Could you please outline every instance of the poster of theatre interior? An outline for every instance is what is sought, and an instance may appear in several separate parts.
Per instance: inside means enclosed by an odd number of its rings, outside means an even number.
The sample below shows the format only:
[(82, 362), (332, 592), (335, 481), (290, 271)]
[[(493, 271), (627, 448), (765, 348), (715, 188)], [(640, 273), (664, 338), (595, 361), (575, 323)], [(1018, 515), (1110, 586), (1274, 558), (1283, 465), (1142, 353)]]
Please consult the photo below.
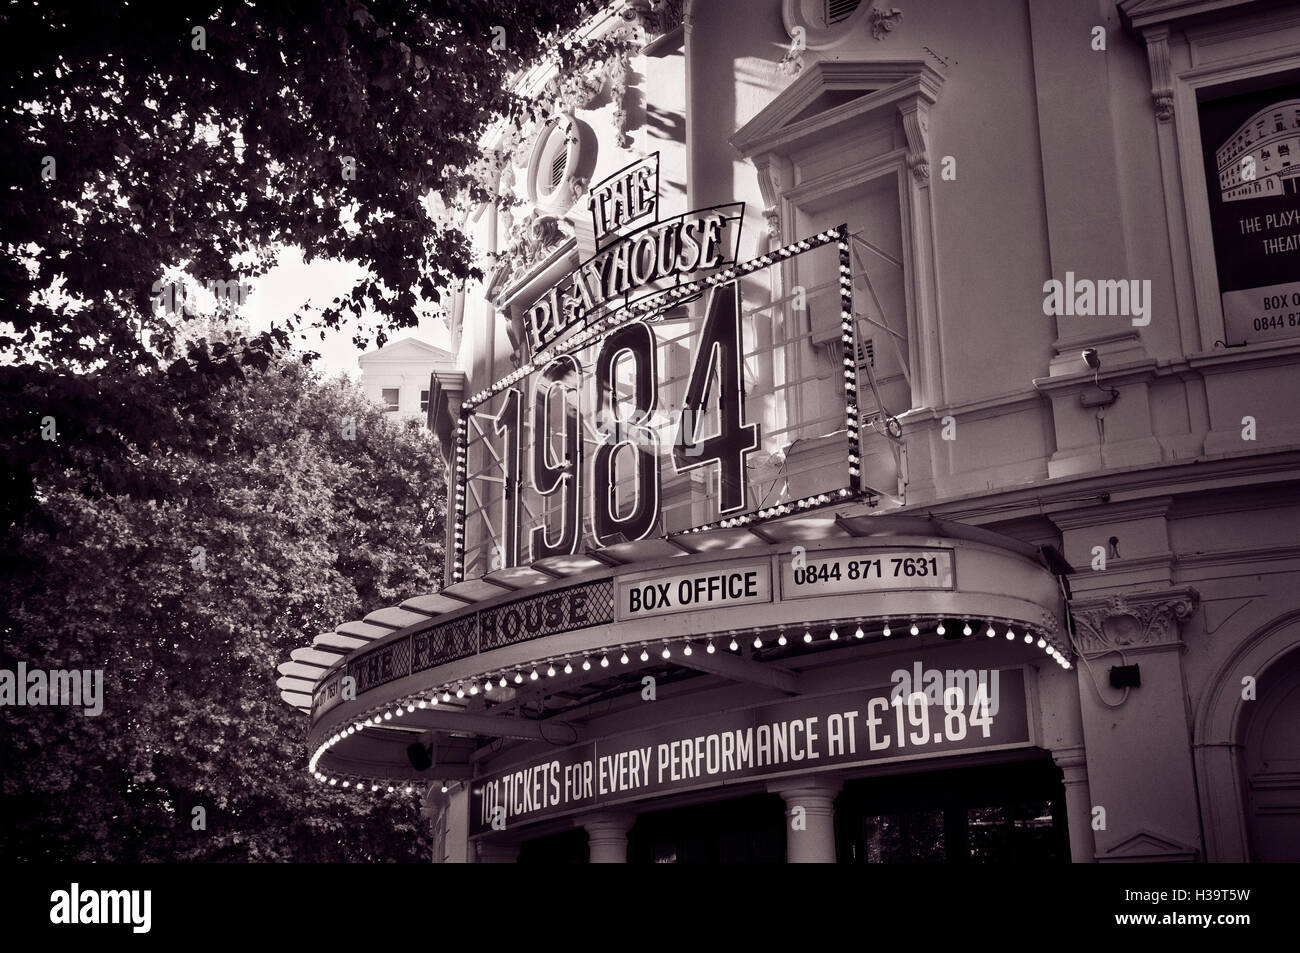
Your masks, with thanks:
[(512, 373), (467, 399), (457, 427), (453, 577), (458, 580), (543, 559), (707, 528), (737, 526), (857, 496), (860, 483), (854, 331), (847, 228), (830, 229), (737, 263), (743, 204), (716, 206), (661, 220), (653, 185), (658, 157), (650, 156), (594, 187), (590, 196), (597, 252), (524, 311), (528, 358)]

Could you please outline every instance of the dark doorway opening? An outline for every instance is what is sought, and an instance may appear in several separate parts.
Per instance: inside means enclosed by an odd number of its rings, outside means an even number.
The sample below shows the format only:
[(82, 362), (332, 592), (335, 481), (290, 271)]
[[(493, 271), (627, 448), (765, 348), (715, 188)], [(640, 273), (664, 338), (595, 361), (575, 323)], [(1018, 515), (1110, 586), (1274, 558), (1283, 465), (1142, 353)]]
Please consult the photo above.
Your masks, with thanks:
[(853, 863), (1006, 863), (1029, 864), (1066, 863), (1070, 858), (1061, 770), (1049, 759), (1026, 762), (849, 781), (836, 801), (836, 835), (839, 861)]
[(751, 796), (640, 814), (629, 834), (628, 858), (630, 863), (780, 863), (785, 862), (785, 804), (777, 794), (760, 794)]
[(583, 864), (588, 862), (589, 858), (588, 838), (585, 829), (577, 828), (523, 841), (520, 846), (518, 857), (518, 863), (559, 864)]

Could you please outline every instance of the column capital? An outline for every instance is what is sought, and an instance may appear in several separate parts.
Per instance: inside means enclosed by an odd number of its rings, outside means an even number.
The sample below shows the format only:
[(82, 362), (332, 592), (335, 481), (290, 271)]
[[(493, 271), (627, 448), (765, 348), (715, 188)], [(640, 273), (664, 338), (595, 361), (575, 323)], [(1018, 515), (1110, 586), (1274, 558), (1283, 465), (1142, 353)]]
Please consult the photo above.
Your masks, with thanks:
[(1199, 599), (1199, 593), (1189, 586), (1148, 592), (1121, 592), (1102, 597), (1071, 600), (1071, 614), (1077, 624), (1075, 633), (1076, 649), (1083, 655), (1091, 657), (1119, 649), (1153, 648), (1181, 645), (1180, 623), (1190, 617)]
[(814, 776), (789, 778), (771, 782), (767, 786), (767, 791), (780, 795), (788, 806), (803, 801), (815, 801), (823, 798), (832, 800), (840, 793), (843, 783), (842, 778), (835, 776)]
[(637, 819), (635, 814), (625, 812), (603, 811), (580, 816), (575, 819), (575, 825), (584, 828), (588, 835), (589, 857), (591, 863), (626, 863), (627, 851), (627, 835)]

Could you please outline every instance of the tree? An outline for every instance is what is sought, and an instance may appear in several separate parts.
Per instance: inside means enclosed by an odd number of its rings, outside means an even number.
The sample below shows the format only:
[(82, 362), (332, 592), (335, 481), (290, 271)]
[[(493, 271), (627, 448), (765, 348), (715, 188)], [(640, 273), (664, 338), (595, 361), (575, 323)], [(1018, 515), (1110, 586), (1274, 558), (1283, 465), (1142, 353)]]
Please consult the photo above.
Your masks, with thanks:
[[(99, 458), (99, 478), (115, 491), (156, 492), (115, 464), (125, 453), (166, 445), (176, 437), (154, 401), (159, 374), (169, 369), (192, 378), (195, 394), (281, 352), (302, 325), (287, 314), (270, 331), (191, 353), (176, 351), (176, 329), (186, 316), (164, 282), (179, 267), (191, 281), (227, 290), (271, 267), (282, 244), (300, 245), (306, 258), (352, 259), (369, 267), (368, 278), (324, 308), (319, 320), (330, 326), (373, 310), (392, 328), (413, 326), (422, 304), (435, 306), (448, 287), (478, 273), (457, 216), (435, 214), (439, 205), (461, 212), (490, 197), (492, 160), (481, 154), (480, 140), (493, 121), (522, 126), (543, 104), (511, 93), (510, 75), (545, 56), (570, 65), (612, 47), (564, 39), (599, 3), (568, 0), (282, 0), (272, 3), (226, 0), (64, 5), (19, 0), (0, 9), (0, 30), (7, 39), (0, 137), (6, 180), (0, 192), (0, 311), (10, 326), (0, 325), (0, 511), (5, 523), (29, 519), (33, 488), (43, 468), (67, 465), (79, 449)], [(58, 443), (39, 439), (46, 417), (60, 429)], [(196, 411), (189, 426), (206, 424)]]
[[(0, 852), (12, 860), (413, 860), (428, 857), (428, 824), (418, 816), (418, 795), (361, 793), (322, 786), (306, 773), (305, 720), (279, 699), (274, 666), (313, 635), (419, 592), (436, 590), (441, 572), (445, 487), (433, 437), (415, 422), (398, 426), (346, 381), (322, 381), (298, 363), (281, 361), (210, 391), (206, 407), (218, 438), (196, 430), (194, 438), (126, 461), (149, 481), (176, 488), (163, 500), (106, 492), (89, 470), (70, 469), (42, 481), (38, 494), (46, 530), (27, 529), (16, 543), (19, 571), (4, 578), (4, 668), (103, 669), (103, 713), (95, 718), (69, 707), (7, 707), (1, 735)], [(195, 807), (205, 808), (206, 830), (194, 830)]]

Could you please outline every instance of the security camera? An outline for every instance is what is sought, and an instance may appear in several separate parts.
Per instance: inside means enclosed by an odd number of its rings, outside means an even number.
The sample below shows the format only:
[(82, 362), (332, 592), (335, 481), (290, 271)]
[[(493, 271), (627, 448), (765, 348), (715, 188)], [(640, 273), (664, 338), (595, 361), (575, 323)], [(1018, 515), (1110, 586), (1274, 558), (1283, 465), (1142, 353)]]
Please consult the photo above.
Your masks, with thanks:
[(1082, 358), (1088, 367), (1095, 371), (1100, 369), (1101, 363), (1097, 350), (1093, 348), (1087, 348), (1082, 351)]

